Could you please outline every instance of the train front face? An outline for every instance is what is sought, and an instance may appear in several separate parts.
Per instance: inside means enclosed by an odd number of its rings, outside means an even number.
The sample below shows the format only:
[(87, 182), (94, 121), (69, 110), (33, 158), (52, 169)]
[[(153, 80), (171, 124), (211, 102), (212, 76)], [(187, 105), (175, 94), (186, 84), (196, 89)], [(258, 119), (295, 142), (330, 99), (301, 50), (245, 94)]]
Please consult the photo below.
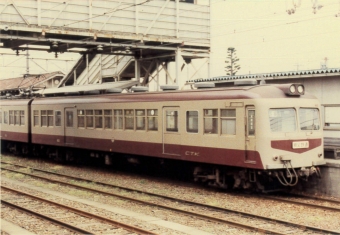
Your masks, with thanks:
[(275, 178), (282, 184), (286, 186), (293, 186), (297, 184), (299, 178), (307, 179), (311, 175), (319, 175), (320, 173), (318, 166), (325, 164), (323, 153), (323, 136), (320, 104), (317, 99), (298, 97), (292, 97), (288, 99), (272, 99), (263, 103), (260, 107), (262, 115), (259, 125), (261, 132), (258, 136), (257, 144), (260, 155), (263, 162), (264, 172), (269, 175)]

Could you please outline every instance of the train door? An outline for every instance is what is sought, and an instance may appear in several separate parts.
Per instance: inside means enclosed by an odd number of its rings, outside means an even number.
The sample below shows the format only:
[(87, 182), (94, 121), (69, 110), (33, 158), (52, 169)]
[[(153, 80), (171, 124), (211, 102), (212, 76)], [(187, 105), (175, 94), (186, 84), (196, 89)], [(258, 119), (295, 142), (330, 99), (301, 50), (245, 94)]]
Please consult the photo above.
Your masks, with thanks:
[(181, 136), (179, 132), (179, 107), (163, 107), (163, 154), (178, 155), (180, 155), (181, 145)]
[(255, 107), (253, 106), (246, 106), (246, 119), (245, 148), (245, 161), (248, 162), (255, 163), (256, 158), (255, 154), (256, 148), (256, 132), (255, 117), (256, 119), (255, 112)]
[(76, 116), (76, 110), (73, 108), (65, 108), (65, 129), (65, 144), (68, 145), (73, 145), (74, 143), (74, 139), (76, 124), (75, 120)]

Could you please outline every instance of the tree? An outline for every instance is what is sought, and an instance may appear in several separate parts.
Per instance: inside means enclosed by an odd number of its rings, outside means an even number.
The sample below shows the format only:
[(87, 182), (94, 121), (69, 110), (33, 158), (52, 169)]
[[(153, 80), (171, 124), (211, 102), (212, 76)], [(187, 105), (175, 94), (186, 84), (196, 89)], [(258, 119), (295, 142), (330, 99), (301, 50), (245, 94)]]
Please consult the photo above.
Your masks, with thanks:
[(224, 62), (228, 65), (224, 68), (226, 68), (227, 75), (234, 76), (238, 71), (241, 67), (237, 63), (239, 60), (236, 55), (236, 49), (232, 47), (229, 47), (227, 53), (227, 60)]

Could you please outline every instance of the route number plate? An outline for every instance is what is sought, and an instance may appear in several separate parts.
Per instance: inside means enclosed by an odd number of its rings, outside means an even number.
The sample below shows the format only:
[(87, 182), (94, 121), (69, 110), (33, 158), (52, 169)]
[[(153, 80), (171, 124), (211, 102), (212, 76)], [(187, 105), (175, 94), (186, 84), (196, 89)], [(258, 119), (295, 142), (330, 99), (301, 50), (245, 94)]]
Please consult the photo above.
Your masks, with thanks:
[(292, 148), (295, 149), (309, 148), (309, 141), (294, 141), (296, 142), (292, 142)]

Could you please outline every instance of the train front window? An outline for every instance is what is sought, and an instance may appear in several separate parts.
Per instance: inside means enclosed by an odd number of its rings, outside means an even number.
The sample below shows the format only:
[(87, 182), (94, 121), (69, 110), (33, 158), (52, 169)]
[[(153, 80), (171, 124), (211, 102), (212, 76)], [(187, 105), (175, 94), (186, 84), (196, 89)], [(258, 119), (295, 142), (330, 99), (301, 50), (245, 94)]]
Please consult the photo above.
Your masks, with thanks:
[(292, 132), (296, 131), (296, 112), (294, 108), (277, 108), (275, 109), (270, 109), (269, 112), (270, 128), (272, 132)]
[(319, 113), (318, 109), (314, 108), (301, 108), (300, 107), (299, 112), (300, 130), (319, 130), (320, 128), (320, 124)]

